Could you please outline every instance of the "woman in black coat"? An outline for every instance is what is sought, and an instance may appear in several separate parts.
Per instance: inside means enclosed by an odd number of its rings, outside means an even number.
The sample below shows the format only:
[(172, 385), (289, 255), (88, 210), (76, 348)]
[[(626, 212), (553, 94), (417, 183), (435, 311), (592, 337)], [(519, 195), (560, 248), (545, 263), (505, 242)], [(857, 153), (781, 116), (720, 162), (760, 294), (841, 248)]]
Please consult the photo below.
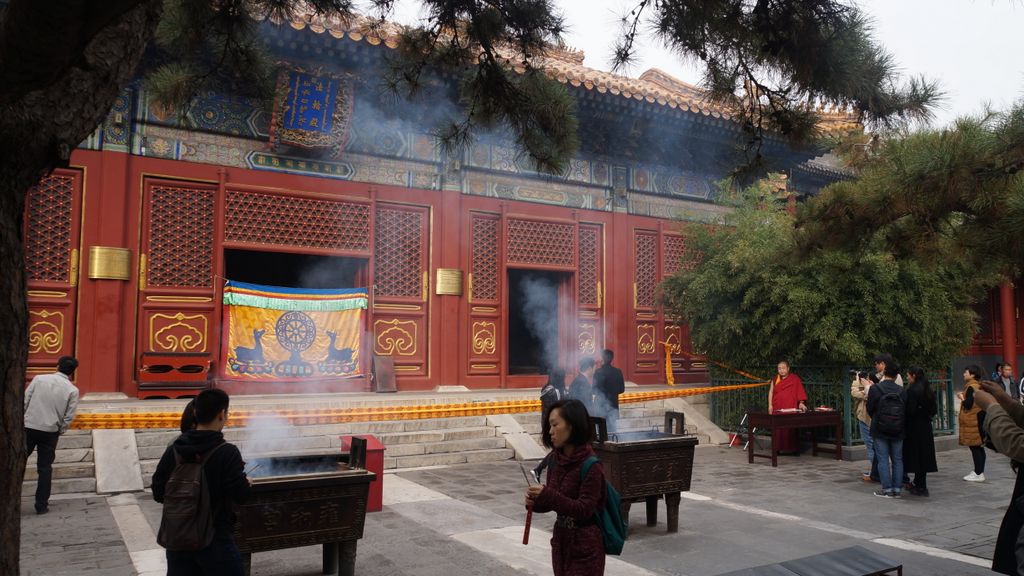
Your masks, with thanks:
[(905, 474), (914, 473), (914, 478), (909, 493), (923, 497), (929, 495), (926, 479), (927, 472), (937, 472), (937, 467), (932, 424), (932, 419), (937, 412), (937, 406), (935, 393), (923, 369), (914, 366), (908, 372), (908, 385), (906, 389), (906, 433), (903, 448), (903, 458)]

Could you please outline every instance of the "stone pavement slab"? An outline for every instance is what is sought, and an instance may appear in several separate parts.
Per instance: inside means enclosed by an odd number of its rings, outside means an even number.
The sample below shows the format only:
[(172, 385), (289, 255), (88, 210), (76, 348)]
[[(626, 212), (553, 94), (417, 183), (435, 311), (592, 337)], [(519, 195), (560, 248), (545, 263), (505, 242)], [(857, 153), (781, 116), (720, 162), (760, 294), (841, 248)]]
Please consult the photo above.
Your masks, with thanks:
[[(856, 545), (905, 563), (905, 573), (967, 576), (987, 574), (998, 526), (1012, 491), (1014, 477), (1005, 458), (989, 452), (985, 483), (971, 484), (961, 480), (972, 462), (966, 448), (938, 454), (940, 472), (929, 475), (930, 498), (908, 497), (895, 501), (872, 496), (877, 485), (859, 481), (865, 462), (838, 462), (828, 457), (784, 457), (776, 469), (763, 462), (747, 465), (745, 453), (736, 448), (700, 447), (696, 452), (692, 491), (683, 495), (679, 533), (666, 533), (664, 503), (660, 505), (658, 526), (646, 527), (642, 506), (633, 506), (630, 538), (620, 559), (640, 571), (669, 576), (706, 576)], [(363, 539), (359, 540), (356, 571), (362, 576), (536, 575), (546, 550), (538, 556), (533, 545), (543, 545), (555, 519), (553, 514), (535, 515), (530, 550), (520, 544), (525, 512), (522, 502), (525, 483), (517, 461), (502, 461), (397, 472), (385, 477), (387, 503), (383, 512), (368, 514)], [(109, 498), (82, 496), (53, 500), (49, 515), (37, 516), (32, 511), (30, 493), (23, 501), (22, 565), (24, 574), (135, 575), (130, 552), (156, 557), (160, 552), (138, 538), (121, 536), (110, 507), (136, 507), (154, 534), (159, 524), (160, 508), (146, 491)], [(319, 546), (255, 554), (253, 574), (269, 576), (319, 575), (321, 558)], [(137, 517), (122, 519), (132, 532), (144, 533)], [(138, 562), (154, 561), (140, 556)]]

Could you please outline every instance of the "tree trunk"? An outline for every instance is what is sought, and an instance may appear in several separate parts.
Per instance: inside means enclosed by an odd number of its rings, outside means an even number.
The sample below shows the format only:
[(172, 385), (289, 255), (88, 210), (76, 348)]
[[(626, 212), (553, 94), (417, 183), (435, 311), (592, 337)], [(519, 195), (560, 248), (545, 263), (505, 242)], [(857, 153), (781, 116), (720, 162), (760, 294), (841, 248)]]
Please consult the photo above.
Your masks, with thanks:
[[(54, 80), (44, 87), (24, 92), (25, 86), (0, 86), (0, 183), (0, 343), (0, 375), (3, 379), (0, 391), (0, 506), (0, 575), (18, 575), (19, 569), (21, 489), (25, 465), (23, 397), (27, 354), (27, 314), (22, 227), (26, 191), (54, 167), (68, 162), (71, 151), (99, 126), (119, 92), (129, 83), (162, 14), (162, 0), (142, 0), (126, 11), (126, 2), (97, 1), (68, 3), (34, 0), (14, 0), (0, 31), (0, 63), (22, 58), (36, 60), (35, 64), (51, 73)], [(49, 51), (34, 49), (24, 29), (49, 25), (36, 39), (76, 39), (83, 47), (80, 57), (70, 61), (38, 62), (38, 55)], [(28, 3), (47, 6), (62, 17), (40, 22), (37, 10), (17, 9)], [(96, 22), (105, 20), (111, 24), (96, 29)], [(81, 18), (67, 16), (76, 10), (82, 11)], [(23, 31), (16, 36), (9, 33), (10, 29)]]

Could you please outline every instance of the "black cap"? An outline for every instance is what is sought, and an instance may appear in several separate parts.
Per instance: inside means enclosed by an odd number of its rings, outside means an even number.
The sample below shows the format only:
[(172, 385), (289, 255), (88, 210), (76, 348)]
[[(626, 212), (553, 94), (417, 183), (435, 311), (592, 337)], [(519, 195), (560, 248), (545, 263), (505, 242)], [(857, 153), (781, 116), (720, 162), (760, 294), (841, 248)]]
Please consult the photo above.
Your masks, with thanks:
[(63, 356), (58, 359), (57, 368), (59, 372), (69, 376), (73, 374), (77, 368), (79, 364), (78, 360), (72, 356)]

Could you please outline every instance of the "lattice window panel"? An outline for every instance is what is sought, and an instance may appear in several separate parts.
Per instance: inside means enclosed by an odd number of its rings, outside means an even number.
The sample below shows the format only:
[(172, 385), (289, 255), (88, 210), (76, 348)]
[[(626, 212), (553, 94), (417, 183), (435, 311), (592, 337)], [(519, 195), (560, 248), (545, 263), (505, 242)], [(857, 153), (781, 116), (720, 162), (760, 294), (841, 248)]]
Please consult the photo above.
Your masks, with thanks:
[(171, 187), (153, 187), (151, 195), (147, 281), (150, 286), (203, 287), (212, 287), (215, 201), (214, 191), (208, 190)]
[(684, 237), (675, 235), (667, 235), (664, 237), (663, 266), (663, 275), (668, 276), (676, 273), (681, 269), (691, 270), (695, 262), (691, 261), (692, 255), (688, 251), (686, 246)]
[(493, 217), (481, 216), (474, 216), (472, 222), (472, 299), (477, 300), (485, 300), (496, 301), (499, 297), (498, 268), (498, 230), (499, 220)]
[(600, 254), (600, 228), (591, 226), (581, 226), (579, 231), (580, 241), (579, 267), (578, 272), (579, 277), (578, 300), (580, 304), (599, 305), (598, 283), (599, 279), (598, 269)]
[(385, 208), (378, 205), (376, 217), (375, 283), (377, 296), (408, 297), (419, 298), (423, 296), (422, 276), (423, 250), (423, 240), (425, 229), (425, 212), (418, 211)]
[(508, 219), (508, 238), (507, 243), (508, 261), (518, 263), (570, 266), (574, 264), (573, 250), (575, 242), (574, 225), (516, 219)]
[(227, 241), (241, 242), (257, 244), (362, 251), (369, 251), (369, 241), (370, 206), (365, 204), (234, 191), (229, 191), (227, 195), (225, 237)]
[(657, 268), (657, 234), (641, 234), (635, 235), (636, 299), (636, 307), (651, 308), (655, 307), (655, 293), (658, 281)]
[(72, 247), (72, 214), (74, 187), (74, 178), (70, 176), (54, 175), (46, 178), (30, 190), (27, 199), (25, 250), (27, 275), (29, 280), (62, 282), (66, 283), (70, 281), (70, 254)]

